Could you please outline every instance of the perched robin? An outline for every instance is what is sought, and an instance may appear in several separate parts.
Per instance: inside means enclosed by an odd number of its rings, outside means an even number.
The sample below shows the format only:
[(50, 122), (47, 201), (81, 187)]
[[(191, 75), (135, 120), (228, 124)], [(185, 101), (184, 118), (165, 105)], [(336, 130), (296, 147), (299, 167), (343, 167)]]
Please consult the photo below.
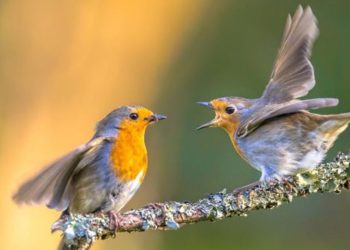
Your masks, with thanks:
[(96, 131), (92, 139), (51, 164), (36, 176), (23, 184), (13, 198), (18, 203), (30, 203), (44, 204), (51, 208), (71, 213), (117, 212), (129, 201), (141, 185), (147, 170), (148, 161), (144, 137), (146, 128), (153, 123), (166, 118), (164, 115), (156, 114), (141, 106), (122, 106), (109, 114), (97, 124)]
[(256, 99), (248, 99), (240, 97), (225, 97), (198, 103), (208, 107), (215, 111), (215, 119), (199, 127), (198, 129), (209, 127), (221, 127), (226, 130), (237, 153), (251, 165), (262, 173), (260, 181), (267, 181), (273, 178), (282, 179), (286, 176), (295, 174), (313, 169), (321, 162), (337, 138), (347, 127), (350, 120), (350, 113), (327, 115), (322, 115), (311, 113), (306, 110), (338, 105), (338, 100), (331, 98), (323, 98), (304, 100), (297, 99), (306, 95), (315, 86), (315, 80), (313, 67), (309, 60), (313, 43), (318, 35), (317, 21), (310, 7), (303, 9), (300, 5), (292, 18), (288, 16), (281, 44), (270, 80), (261, 97)]

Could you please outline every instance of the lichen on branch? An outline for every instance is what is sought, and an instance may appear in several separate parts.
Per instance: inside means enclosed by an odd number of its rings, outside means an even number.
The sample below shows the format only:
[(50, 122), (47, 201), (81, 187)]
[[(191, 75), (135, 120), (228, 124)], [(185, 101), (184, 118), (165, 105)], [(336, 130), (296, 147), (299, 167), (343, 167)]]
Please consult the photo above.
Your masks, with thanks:
[(345, 189), (349, 189), (350, 183), (350, 170), (349, 166), (350, 154), (339, 153), (333, 162), (322, 164), (312, 171), (282, 180), (277, 180), (266, 183), (258, 183), (247, 188), (242, 191), (236, 191), (228, 192), (225, 190), (212, 194), (204, 198), (194, 202), (180, 202), (172, 201), (161, 203), (154, 203), (147, 205), (143, 208), (131, 210), (120, 214), (115, 214), (114, 218), (109, 214), (100, 213), (83, 215), (77, 214), (65, 215), (53, 224), (52, 229), (54, 231), (58, 230), (62, 231), (66, 244), (70, 245), (72, 249), (88, 249), (96, 239), (104, 239), (115, 236), (116, 233), (152, 230), (163, 230), (178, 229), (183, 225), (195, 223), (202, 221), (215, 221), (234, 216), (245, 216), (252, 211), (262, 209), (269, 209), (277, 207), (284, 203), (292, 202), (293, 198), (308, 195), (314, 193), (334, 192), (338, 193)]

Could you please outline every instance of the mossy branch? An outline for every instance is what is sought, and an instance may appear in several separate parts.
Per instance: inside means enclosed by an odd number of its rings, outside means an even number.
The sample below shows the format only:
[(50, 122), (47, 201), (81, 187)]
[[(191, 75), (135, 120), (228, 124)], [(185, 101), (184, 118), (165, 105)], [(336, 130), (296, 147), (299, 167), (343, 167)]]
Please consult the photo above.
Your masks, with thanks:
[(212, 194), (207, 197), (194, 202), (178, 202), (174, 201), (150, 204), (142, 208), (128, 211), (117, 215), (114, 223), (109, 214), (103, 214), (71, 215), (61, 217), (52, 227), (53, 231), (59, 230), (63, 231), (65, 242), (71, 246), (71, 249), (88, 249), (95, 239), (105, 239), (110, 237), (114, 237), (116, 233), (152, 230), (157, 230), (178, 229), (183, 225), (195, 223), (202, 221), (215, 221), (234, 216), (246, 216), (249, 212), (261, 209), (271, 209), (279, 206), (284, 203), (291, 203), (294, 197), (305, 196), (314, 193), (334, 192), (338, 193), (345, 189), (349, 189), (350, 183), (350, 170), (349, 166), (350, 154), (344, 154), (340, 153), (334, 161), (321, 165), (311, 172), (288, 178), (282, 181), (274, 181), (267, 183), (261, 183), (252, 186), (243, 191), (226, 192), (225, 190)]

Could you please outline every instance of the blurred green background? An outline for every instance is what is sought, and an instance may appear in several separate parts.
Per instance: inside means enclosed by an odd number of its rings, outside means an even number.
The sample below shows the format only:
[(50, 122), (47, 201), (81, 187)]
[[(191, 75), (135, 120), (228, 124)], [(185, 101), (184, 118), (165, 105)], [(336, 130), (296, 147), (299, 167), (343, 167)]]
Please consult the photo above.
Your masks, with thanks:
[[(258, 97), (268, 81), (288, 12), (293, 14), (298, 4), (311, 6), (319, 22), (320, 36), (314, 47), (312, 59), (315, 70), (317, 84), (308, 97), (339, 97), (339, 107), (317, 111), (324, 113), (350, 112), (350, 70), (350, 29), (349, 1), (283, 1), (273, 0), (200, 1), (103, 1), (31, 1), (14, 0), (0, 2), (0, 115), (0, 177), (2, 188), (0, 210), (3, 216), (0, 232), (2, 249), (55, 249), (60, 235), (50, 235), (50, 225), (60, 214), (42, 207), (16, 207), (10, 197), (20, 183), (53, 159), (89, 139), (96, 121), (117, 106), (124, 104), (142, 104), (158, 112), (167, 114), (169, 119), (151, 128), (147, 133), (150, 167), (145, 182), (135, 197), (125, 209), (139, 207), (148, 202), (170, 200), (196, 200), (208, 193), (245, 185), (258, 179), (260, 175), (234, 153), (228, 137), (223, 130), (210, 129), (197, 132), (193, 128), (212, 118), (213, 114), (194, 103), (224, 96)], [(188, 226), (177, 231), (118, 234), (115, 240), (98, 241), (92, 249), (183, 249), (349, 249), (350, 193), (337, 194), (318, 194), (296, 200), (275, 210), (254, 212), (245, 218), (234, 218), (215, 223), (204, 223)], [(329, 154), (328, 159), (332, 159), (338, 151), (348, 151), (350, 147), (350, 129), (343, 134)]]

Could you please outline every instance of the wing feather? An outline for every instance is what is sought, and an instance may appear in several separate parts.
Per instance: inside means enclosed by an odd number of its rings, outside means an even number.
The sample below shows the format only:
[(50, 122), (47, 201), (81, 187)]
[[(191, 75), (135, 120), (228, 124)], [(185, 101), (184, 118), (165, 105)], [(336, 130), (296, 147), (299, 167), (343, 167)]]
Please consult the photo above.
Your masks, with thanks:
[(283, 102), (304, 96), (315, 86), (315, 80), (313, 67), (309, 59), (311, 55), (312, 46), (319, 33), (317, 25), (317, 21), (310, 7), (306, 7), (305, 12), (300, 5), (292, 19), (288, 16), (284, 33), (279, 51), (275, 63), (274, 68), (272, 72), (270, 81), (264, 92), (263, 97), (267, 102), (271, 102), (278, 103)]
[[(266, 120), (274, 117), (286, 114), (294, 113), (303, 110), (316, 109), (325, 107), (338, 106), (338, 99), (334, 98), (315, 98), (317, 99), (299, 100), (293, 100), (288, 103), (278, 104), (272, 104), (268, 106), (264, 106), (260, 108), (260, 112), (254, 112), (247, 115), (248, 117), (247, 119), (243, 119), (240, 126), (237, 131), (237, 135), (240, 137), (244, 137), (256, 129), (258, 126), (260, 124)], [(259, 106), (259, 103), (255, 104)]]
[(37, 204), (44, 204), (51, 208), (54, 208), (58, 210), (65, 210), (68, 206), (70, 196), (72, 192), (70, 182), (72, 177), (77, 171), (76, 167), (79, 165), (81, 167), (79, 163), (84, 157), (86, 153), (103, 143), (108, 138), (96, 138), (85, 144), (78, 147), (69, 153), (65, 155), (47, 167), (37, 175), (22, 185), (13, 197), (14, 201), (19, 204), (23, 203), (30, 204), (34, 203)]
[(301, 111), (299, 110), (313, 109), (332, 106), (336, 106), (339, 100), (332, 98), (322, 98), (307, 100), (300, 100), (296, 98), (305, 96), (315, 85), (314, 69), (309, 59), (311, 55), (312, 46), (319, 33), (317, 25), (317, 20), (309, 6), (304, 9), (299, 5), (292, 18), (288, 15), (279, 51), (278, 52), (270, 80), (264, 91), (262, 97), (257, 100), (241, 118), (241, 123), (236, 134), (242, 137), (247, 135), (255, 129), (261, 123), (265, 120), (276, 116)]

